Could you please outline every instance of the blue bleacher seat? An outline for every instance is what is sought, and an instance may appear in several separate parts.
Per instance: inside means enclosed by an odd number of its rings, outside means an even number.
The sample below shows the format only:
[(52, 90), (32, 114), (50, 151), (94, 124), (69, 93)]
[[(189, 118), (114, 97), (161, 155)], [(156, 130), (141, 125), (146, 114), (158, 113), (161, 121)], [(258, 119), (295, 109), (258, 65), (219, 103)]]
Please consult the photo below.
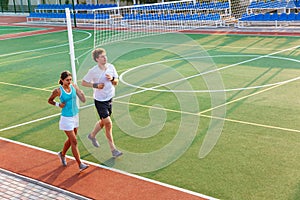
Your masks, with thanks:
[(128, 20), (129, 18), (129, 14), (127, 13), (126, 12), (123, 16), (124, 21), (125, 20)]
[(147, 20), (148, 16), (147, 14), (140, 14), (139, 17), (141, 20)]
[(77, 19), (86, 19), (86, 14), (82, 13), (77, 13), (76, 16)]
[(199, 9), (201, 6), (199, 2), (195, 2), (197, 3), (193, 6), (197, 9)]
[(180, 20), (184, 20), (185, 19), (185, 15), (181, 13), (180, 15), (179, 13), (178, 19)]
[(255, 15), (255, 19), (254, 17), (255, 21), (263, 21), (263, 14), (262, 14)]
[(248, 18), (248, 14), (247, 13), (243, 13), (240, 19), (238, 19), (243, 21)]
[(279, 7), (286, 7), (287, 3), (286, 1), (281, 1)]
[(208, 4), (208, 8), (211, 9), (215, 8), (215, 3), (212, 2)]
[(206, 15), (206, 20), (212, 20), (213, 16), (213, 14), (210, 14), (210, 13)]
[(287, 15), (287, 20), (289, 21), (293, 21), (297, 18), (296, 17), (295, 13), (291, 13)]
[(187, 6), (188, 9), (195, 9), (196, 8), (193, 2), (190, 2)]
[(165, 17), (164, 13), (163, 13), (159, 15), (158, 14), (158, 18), (159, 20), (163, 20)]
[(263, 16), (263, 21), (270, 21), (270, 13), (265, 13)]
[(183, 9), (187, 9), (188, 8), (188, 4), (185, 2), (184, 1), (181, 5), (182, 10)]
[(205, 14), (201, 14), (199, 17), (200, 20), (206, 20), (206, 15)]
[(129, 18), (127, 19), (132, 20), (135, 18), (135, 15), (132, 13), (130, 15), (129, 13)]
[(208, 9), (208, 3), (204, 2), (202, 4), (202, 9)]
[(230, 8), (229, 2), (224, 2), (223, 4), (223, 8), (227, 8), (226, 9)]
[(241, 18), (238, 20), (242, 21), (246, 21), (249, 20), (250, 15), (246, 14), (248, 13), (243, 13)]
[(249, 9), (256, 8), (257, 8), (257, 2), (256, 1), (252, 1), (248, 7)]
[(257, 8), (264, 8), (265, 6), (265, 2), (261, 1), (259, 1), (257, 5)]
[(185, 20), (191, 20), (192, 17), (191, 16), (188, 12), (185, 16)]
[(282, 13), (281, 15), (280, 13), (278, 20), (281, 21), (286, 21), (287, 19), (287, 14), (286, 13)]
[(107, 14), (97, 14), (96, 18), (99, 19), (109, 19), (109, 15)]
[(134, 19), (139, 20), (141, 20), (141, 14), (137, 13), (134, 17)]
[(149, 13), (151, 14), (148, 14), (148, 20), (153, 20), (153, 14)]
[(219, 2), (218, 1), (215, 5), (215, 9), (223, 9), (223, 3)]
[(199, 19), (199, 15), (196, 13), (191, 16), (191, 20), (198, 20)]
[(164, 20), (171, 20), (171, 17), (173, 17), (169, 14), (168, 14), (164, 16)]
[(153, 16), (153, 20), (158, 20), (159, 18), (159, 16), (156, 12)]
[(278, 20), (278, 14), (276, 13), (274, 13), (270, 15), (270, 21), (274, 21)]

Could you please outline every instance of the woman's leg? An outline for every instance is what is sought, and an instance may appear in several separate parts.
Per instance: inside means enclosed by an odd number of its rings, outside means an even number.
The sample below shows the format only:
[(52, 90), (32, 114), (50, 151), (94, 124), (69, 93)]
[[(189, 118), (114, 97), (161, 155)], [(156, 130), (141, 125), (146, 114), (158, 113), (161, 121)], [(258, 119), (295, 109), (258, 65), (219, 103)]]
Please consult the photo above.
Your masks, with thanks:
[(65, 141), (63, 149), (61, 152), (61, 155), (64, 156), (66, 155), (66, 153), (70, 147), (71, 145), (69, 137), (67, 137), (69, 138)]
[[(77, 133), (77, 128), (75, 131), (75, 129), (72, 131), (65, 131), (66, 135), (68, 136), (68, 140), (70, 144), (73, 156), (74, 156), (78, 164), (79, 166), (81, 162), (80, 160), (80, 156), (78, 148), (76, 135)], [(65, 145), (67, 148), (68, 143), (66, 141)]]

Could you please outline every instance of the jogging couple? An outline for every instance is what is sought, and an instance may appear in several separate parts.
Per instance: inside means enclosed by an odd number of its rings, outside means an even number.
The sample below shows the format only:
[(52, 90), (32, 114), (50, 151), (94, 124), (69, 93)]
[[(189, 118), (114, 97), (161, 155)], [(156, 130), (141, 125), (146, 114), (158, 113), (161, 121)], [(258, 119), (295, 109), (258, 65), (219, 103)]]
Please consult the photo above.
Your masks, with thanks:
[[(115, 94), (115, 87), (118, 83), (118, 75), (114, 66), (107, 62), (106, 50), (97, 47), (92, 53), (92, 57), (97, 64), (92, 68), (88, 72), (83, 78), (82, 82), (82, 86), (93, 88), (94, 103), (100, 119), (95, 125), (93, 130), (87, 137), (95, 147), (99, 147), (99, 144), (96, 138), (97, 133), (103, 128), (105, 129), (105, 133), (113, 156), (115, 158), (121, 156), (123, 153), (116, 148), (114, 142), (112, 132), (112, 122), (110, 116), (112, 113), (112, 99)], [(72, 83), (72, 74), (68, 71), (61, 72), (59, 83), (61, 87), (54, 89), (47, 102), (62, 109), (59, 124), (59, 129), (64, 131), (68, 138), (65, 142), (62, 151), (58, 153), (58, 155), (63, 166), (67, 165), (65, 154), (71, 146), (72, 153), (78, 164), (80, 171), (87, 169), (88, 165), (81, 162), (76, 137), (79, 124), (78, 108), (76, 95), (84, 103), (86, 100), (84, 93), (76, 84)], [(60, 102), (53, 101), (57, 97), (59, 96)]]

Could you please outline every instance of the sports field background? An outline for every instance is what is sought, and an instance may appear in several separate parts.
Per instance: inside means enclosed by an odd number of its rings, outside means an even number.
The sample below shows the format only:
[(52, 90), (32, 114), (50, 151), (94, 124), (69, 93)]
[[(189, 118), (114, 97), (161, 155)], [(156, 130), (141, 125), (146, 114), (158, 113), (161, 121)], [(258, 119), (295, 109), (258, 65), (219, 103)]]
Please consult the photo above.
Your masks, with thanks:
[[(198, 101), (197, 113), (188, 112), (199, 119), (195, 137), (184, 154), (167, 166), (151, 172), (139, 173), (139, 175), (207, 195), (222, 199), (300, 199), (300, 193), (300, 159), (299, 98), (299, 53), (300, 37), (202, 34), (192, 34), (187, 36), (198, 46), (189, 46), (181, 41), (169, 39), (167, 46), (172, 48), (171, 41), (176, 49), (181, 48), (189, 52), (201, 49), (205, 52), (194, 51), (193, 57), (198, 57), (196, 62), (201, 63), (204, 55), (210, 55), (209, 61), (217, 67), (222, 78), (226, 100), (220, 107), (227, 108), (221, 135), (211, 152), (204, 158), (199, 159), (199, 151), (212, 119), (217, 116), (211, 115), (216, 108), (211, 105), (212, 93), (206, 92), (208, 88), (202, 76), (188, 80), (194, 90), (205, 91), (194, 93)], [(66, 69), (71, 71), (67, 32), (59, 32), (5, 40), (0, 41), (0, 95), (1, 109), (0, 136), (53, 151), (60, 151), (66, 137), (62, 131), (58, 130), (59, 109), (48, 104), (47, 100), (52, 90), (58, 86), (58, 79), (61, 72)], [(166, 111), (167, 119), (165, 126), (156, 135), (146, 138), (133, 137), (124, 132), (114, 121), (114, 137), (117, 146), (129, 152), (146, 153), (158, 150), (170, 142), (177, 132), (182, 115), (175, 93), (150, 91), (130, 95), (129, 107), (132, 120), (142, 127), (150, 123), (149, 108)], [(153, 63), (169, 59), (173, 60), (163, 64), (175, 68), (183, 75), (187, 77), (200, 73), (189, 67), (188, 56), (181, 58), (169, 51), (165, 51), (160, 48), (145, 48), (146, 42), (159, 46), (155, 40), (141, 41), (127, 41), (139, 47), (137, 51), (132, 51), (119, 57), (113, 52), (108, 52), (108, 56), (116, 67), (119, 74), (127, 72), (127, 81), (132, 80), (127, 70), (148, 63)], [(90, 52), (93, 47), (92, 31), (74, 30), (75, 52), (79, 69), (84, 71), (90, 61)], [(103, 153), (86, 145), (86, 129), (82, 123), (80, 135), (79, 146), (82, 159), (97, 163), (101, 162), (93, 153)], [(129, 104), (118, 96), (125, 95), (128, 88), (121, 83), (118, 87), (114, 108), (118, 108), (120, 104)], [(1, 34), (29, 31), (28, 27), (10, 27), (0, 26)], [(92, 121), (97, 116), (90, 112), (85, 116)], [(116, 165), (108, 160), (105, 164), (111, 167)], [(83, 88), (90, 98), (90, 90)], [(92, 98), (87, 103), (81, 106), (91, 105)], [(142, 86), (153, 87), (155, 83)], [(132, 165), (143, 165), (140, 163), (132, 163)]]

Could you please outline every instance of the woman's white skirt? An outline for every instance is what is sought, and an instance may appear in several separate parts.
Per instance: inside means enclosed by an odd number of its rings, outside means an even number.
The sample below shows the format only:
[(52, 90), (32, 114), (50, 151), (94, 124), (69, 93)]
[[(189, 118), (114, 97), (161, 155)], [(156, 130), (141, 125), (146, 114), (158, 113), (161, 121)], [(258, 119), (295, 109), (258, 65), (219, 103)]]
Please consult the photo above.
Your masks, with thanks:
[(67, 117), (61, 116), (59, 123), (59, 129), (62, 130), (67, 131), (71, 131), (75, 129), (73, 128), (78, 128), (79, 126), (79, 116), (78, 114), (72, 117)]

